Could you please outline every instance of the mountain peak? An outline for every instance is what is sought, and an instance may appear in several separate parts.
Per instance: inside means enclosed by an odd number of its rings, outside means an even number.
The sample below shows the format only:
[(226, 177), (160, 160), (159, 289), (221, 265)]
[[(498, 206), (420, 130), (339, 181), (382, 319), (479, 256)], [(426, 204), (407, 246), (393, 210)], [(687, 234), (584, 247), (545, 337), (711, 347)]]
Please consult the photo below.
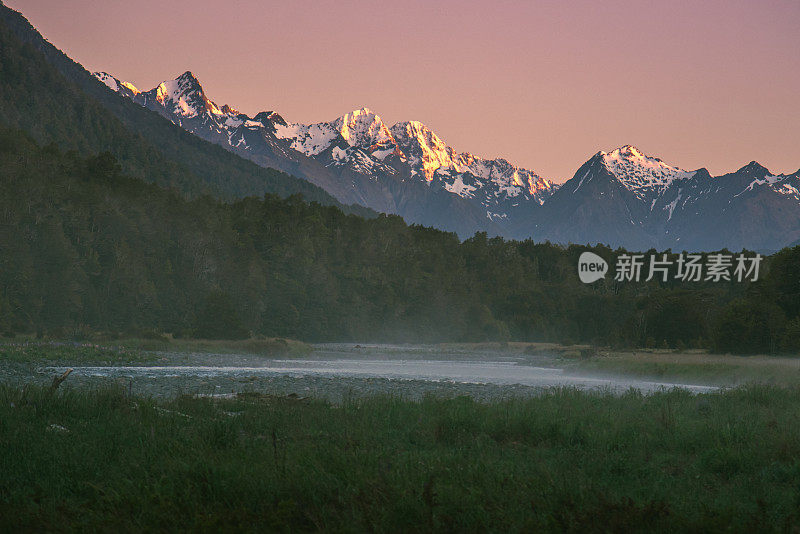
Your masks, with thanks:
[(408, 157), (411, 164), (421, 166), (425, 179), (430, 182), (438, 168), (448, 169), (452, 168), (457, 172), (461, 172), (461, 167), (458, 162), (458, 154), (441, 140), (437, 134), (418, 121), (404, 121), (396, 124), (391, 128), (391, 132), (404, 154)]
[(651, 157), (646, 155), (640, 150), (634, 146), (629, 144), (627, 144), (608, 152), (601, 151), (600, 154), (606, 159), (614, 160), (625, 159), (629, 160), (646, 159), (650, 159), (658, 161), (662, 161), (660, 159)]
[(754, 160), (749, 163), (738, 170), (737, 173), (743, 173), (761, 175), (771, 175), (770, 171), (759, 163)]
[(413, 139), (424, 145), (428, 145), (440, 149), (446, 148), (445, 143), (430, 129), (420, 122), (412, 120), (408, 121), (400, 122), (392, 126), (391, 132), (400, 143), (402, 145)]
[(358, 116), (372, 116), (377, 114), (369, 108), (367, 107), (362, 107), (362, 108), (355, 110), (351, 113), (351, 115)]
[(187, 70), (182, 74), (175, 79), (178, 82), (187, 88), (202, 92), (203, 90), (202, 86), (199, 80), (191, 71)]
[(389, 130), (378, 115), (368, 108), (364, 107), (340, 117), (331, 123), (331, 126), (336, 129), (350, 146), (370, 147), (376, 145), (381, 145), (395, 142)]
[(398, 131), (412, 132), (420, 134), (428, 133), (432, 133), (432, 131), (422, 123), (420, 121), (413, 120), (409, 121), (405, 121), (396, 123), (392, 128), (393, 131), (397, 130)]
[(610, 155), (612, 155), (629, 158), (642, 158), (647, 157), (639, 149), (632, 145), (626, 144), (612, 151)]
[(205, 112), (220, 115), (225, 114), (217, 105), (206, 97), (199, 81), (191, 71), (186, 71), (175, 79), (162, 82), (154, 90), (156, 100), (163, 105), (171, 105), (176, 113), (188, 118), (195, 117)]
[(597, 154), (605, 167), (628, 189), (638, 196), (643, 197), (648, 192), (653, 191), (658, 194), (665, 189), (675, 180), (691, 178), (695, 173), (671, 166), (665, 163), (659, 158), (647, 155), (633, 145), (626, 144), (607, 153), (602, 151)]

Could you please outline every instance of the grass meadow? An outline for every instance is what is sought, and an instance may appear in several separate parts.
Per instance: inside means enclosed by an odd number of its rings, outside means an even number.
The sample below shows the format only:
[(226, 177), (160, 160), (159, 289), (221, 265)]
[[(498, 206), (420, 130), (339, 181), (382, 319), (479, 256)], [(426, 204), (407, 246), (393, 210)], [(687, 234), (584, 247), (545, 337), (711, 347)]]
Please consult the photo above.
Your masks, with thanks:
[(246, 394), (226, 399), (186, 397), (164, 400), (130, 397), (124, 389), (70, 389), (66, 384), (61, 388), (0, 385), (0, 531), (319, 531), (350, 532), (491, 531), (793, 531), (800, 522), (800, 389), (755, 385), (697, 395), (675, 390), (644, 396), (634, 391), (621, 395), (554, 389), (538, 397), (483, 403), (465, 397), (411, 401), (393, 397), (353, 398), (338, 404), (299, 398)]

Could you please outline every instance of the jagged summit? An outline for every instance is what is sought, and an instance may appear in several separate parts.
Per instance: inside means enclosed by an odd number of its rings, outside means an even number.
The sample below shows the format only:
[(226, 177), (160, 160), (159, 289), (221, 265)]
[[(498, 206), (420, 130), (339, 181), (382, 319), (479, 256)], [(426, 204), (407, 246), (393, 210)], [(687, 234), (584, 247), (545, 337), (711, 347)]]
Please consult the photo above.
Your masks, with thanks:
[(330, 123), (350, 146), (364, 146), (383, 145), (394, 142), (392, 135), (389, 130), (380, 117), (370, 109), (365, 107), (346, 114)]
[(165, 81), (149, 92), (154, 94), (156, 100), (166, 107), (171, 106), (173, 111), (184, 117), (191, 118), (207, 111), (216, 115), (223, 115), (222, 110), (213, 102), (207, 98), (199, 81), (189, 70), (174, 79)]
[(759, 163), (757, 161), (753, 160), (736, 171), (738, 173), (758, 174), (760, 175), (762, 174), (771, 175), (770, 171)]
[(191, 71), (187, 70), (175, 79), (180, 81), (184, 81), (188, 83), (192, 83), (200, 85), (199, 81), (195, 75)]
[(434, 132), (418, 121), (405, 121), (392, 125), (391, 132), (395, 137), (400, 148), (410, 160), (412, 166), (418, 167), (417, 172), (421, 171), (422, 176), (430, 182), (437, 170), (463, 172), (459, 163), (459, 154), (453, 149), (445, 144)]
[(598, 155), (607, 169), (612, 174), (627, 188), (641, 197), (652, 191), (659, 193), (667, 188), (673, 181), (689, 179), (694, 176), (695, 172), (688, 171), (666, 164), (659, 158), (647, 155), (633, 145), (624, 145), (609, 152), (599, 151)]
[[(640, 158), (646, 158), (643, 152), (633, 145), (627, 144), (619, 147), (609, 152), (601, 151), (598, 153), (604, 157), (633, 159)], [(658, 159), (657, 157), (652, 159)]]
[[(295, 152), (316, 160), (329, 169), (366, 176), (372, 181), (390, 178), (428, 186), (433, 191), (444, 191), (467, 200), (476, 206), (490, 221), (505, 220), (514, 211), (527, 209), (529, 201), (540, 206), (557, 188), (552, 182), (529, 170), (516, 166), (502, 158), (485, 159), (468, 152), (459, 152), (445, 143), (436, 133), (419, 121), (401, 121), (389, 127), (376, 112), (367, 107), (354, 110), (331, 121), (312, 124), (291, 123), (273, 111), (261, 112), (251, 118), (228, 106), (218, 106), (206, 96), (198, 79), (190, 70), (173, 79), (166, 81), (141, 96), (126, 94), (142, 105), (154, 109), (185, 129), (214, 140), (233, 150), (253, 154), (254, 144), (268, 144), (270, 151), (277, 151), (292, 159)], [(106, 83), (111, 89), (119, 92), (120, 83)]]
[(635, 162), (642, 164), (652, 164), (656, 162), (664, 163), (660, 158), (647, 155), (636, 147), (633, 145), (627, 144), (616, 148), (609, 152), (601, 151), (598, 154), (603, 158), (605, 162), (610, 163), (618, 162), (623, 160)]

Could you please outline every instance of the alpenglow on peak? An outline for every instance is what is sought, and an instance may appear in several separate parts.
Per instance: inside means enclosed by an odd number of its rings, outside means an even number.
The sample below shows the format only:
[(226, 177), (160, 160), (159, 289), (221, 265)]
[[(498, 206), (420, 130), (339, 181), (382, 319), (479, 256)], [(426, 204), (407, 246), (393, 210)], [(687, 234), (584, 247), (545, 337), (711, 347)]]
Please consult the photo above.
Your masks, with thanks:
[[(434, 132), (419, 121), (399, 122), (389, 127), (375, 111), (367, 107), (356, 109), (330, 121), (311, 124), (291, 123), (274, 112), (262, 112), (251, 118), (228, 106), (219, 106), (207, 97), (196, 77), (188, 71), (175, 79), (166, 81), (146, 93), (124, 94), (143, 106), (157, 111), (182, 128), (266, 166), (276, 166), (290, 172), (309, 173), (302, 176), (313, 182), (320, 175), (334, 173), (342, 183), (334, 184), (326, 177), (328, 188), (342, 202), (358, 202), (378, 210), (419, 215), (418, 202), (436, 202), (441, 206), (450, 203), (453, 210), (462, 214), (469, 212), (471, 220), (494, 224), (513, 219), (516, 213), (527, 213), (531, 205), (540, 206), (558, 187), (532, 171), (513, 165), (503, 158), (485, 159), (468, 152), (459, 152), (448, 145)], [(111, 89), (123, 94), (118, 82), (111, 83), (98, 76)], [(325, 170), (312, 171), (313, 166), (302, 157), (312, 159)], [(464, 199), (469, 205), (453, 201), (450, 195)], [(424, 213), (423, 223), (437, 218)]]

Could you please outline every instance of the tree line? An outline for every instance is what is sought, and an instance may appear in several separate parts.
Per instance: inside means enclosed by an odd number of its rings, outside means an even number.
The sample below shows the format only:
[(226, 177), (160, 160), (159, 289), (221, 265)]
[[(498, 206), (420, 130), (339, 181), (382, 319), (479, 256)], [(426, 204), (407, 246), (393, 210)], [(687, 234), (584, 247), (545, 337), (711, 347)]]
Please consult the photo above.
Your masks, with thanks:
[(800, 342), (800, 246), (764, 258), (759, 281), (686, 282), (681, 280), (619, 281), (610, 276), (588, 285), (578, 281), (578, 256), (589, 249), (613, 264), (624, 249), (503, 240), (481, 233), (461, 242), (455, 234), (404, 223), (397, 215), (364, 218), (294, 196), (284, 199), (272, 194), (226, 203), (208, 196), (187, 199), (176, 192), (125, 175), (119, 162), (109, 152), (87, 157), (49, 145), (41, 147), (19, 130), (2, 130), (0, 140), (0, 334), (30, 333), (47, 336), (172, 334), (178, 336), (221, 338), (257, 335), (290, 337), (308, 341), (360, 341), (415, 342), (506, 340), (590, 343), (615, 347), (701, 347), (727, 352), (792, 352)]

